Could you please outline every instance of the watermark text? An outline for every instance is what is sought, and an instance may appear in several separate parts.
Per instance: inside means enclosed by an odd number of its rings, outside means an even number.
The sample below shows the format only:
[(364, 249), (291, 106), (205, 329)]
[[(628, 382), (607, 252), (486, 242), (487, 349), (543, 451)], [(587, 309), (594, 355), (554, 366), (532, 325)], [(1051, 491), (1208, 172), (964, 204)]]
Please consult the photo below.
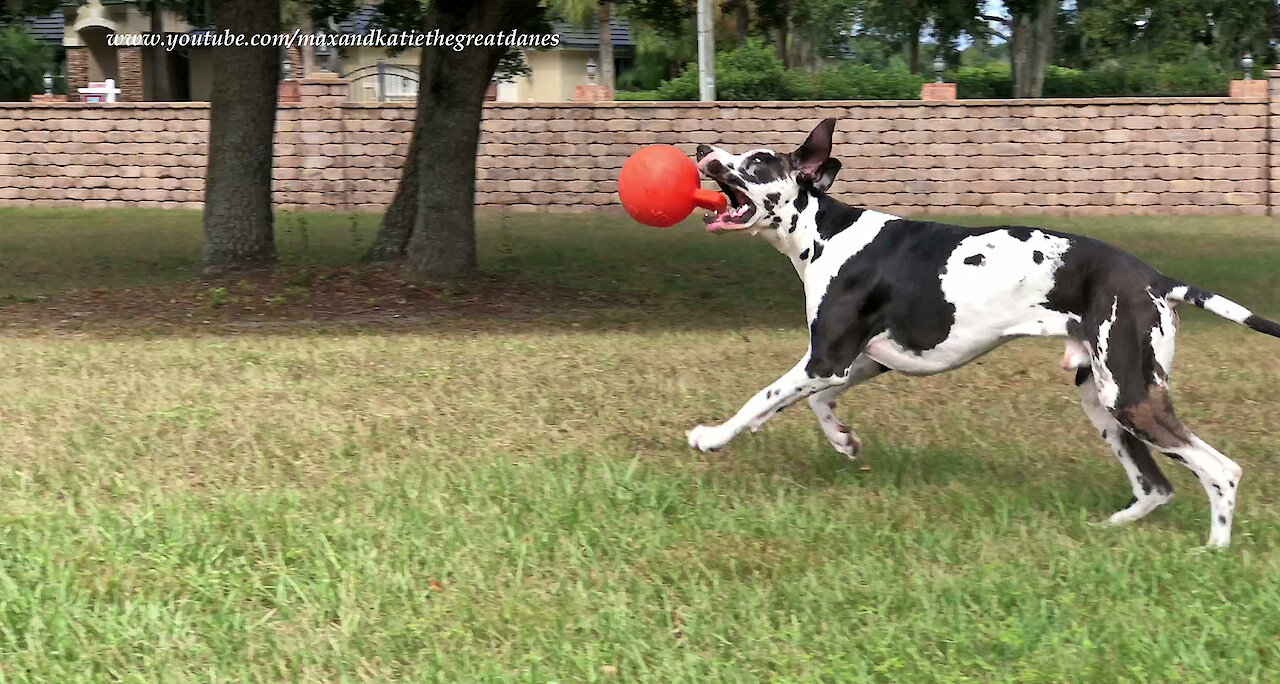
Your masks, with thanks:
[(554, 48), (560, 44), (559, 34), (540, 34), (526, 33), (515, 30), (488, 34), (444, 33), (437, 29), (427, 32), (418, 31), (392, 32), (375, 27), (362, 34), (344, 33), (305, 33), (299, 29), (290, 33), (270, 34), (244, 34), (226, 30), (163, 34), (109, 34), (108, 45), (115, 47), (162, 47), (167, 51), (189, 48), (222, 47), (305, 47), (324, 48), (373, 47), (396, 49), (441, 47), (461, 51), (474, 47)]

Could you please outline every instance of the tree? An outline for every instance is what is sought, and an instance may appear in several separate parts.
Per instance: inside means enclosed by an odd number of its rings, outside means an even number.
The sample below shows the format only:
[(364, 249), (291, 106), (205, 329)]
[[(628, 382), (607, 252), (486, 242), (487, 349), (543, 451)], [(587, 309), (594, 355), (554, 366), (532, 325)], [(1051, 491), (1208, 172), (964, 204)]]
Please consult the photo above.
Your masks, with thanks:
[(1011, 67), (1013, 82), (1013, 97), (1018, 98), (1029, 98), (1040, 97), (1043, 91), (1044, 77), (1054, 43), (1053, 29), (1059, 0), (1006, 0), (1011, 17), (1009, 23), (1009, 40)]
[[(676, 77), (686, 65), (697, 60), (696, 0), (613, 0), (614, 16), (625, 16), (628, 21), (630, 34), (635, 47), (636, 55), (631, 69), (620, 86), (642, 89), (655, 88), (664, 79)], [(723, 32), (717, 30), (717, 38), (728, 47), (742, 43), (733, 39), (734, 33), (726, 28)], [(742, 0), (744, 8), (749, 0)]]
[(1055, 39), (1054, 29), (1060, 0), (1006, 0), (1005, 5), (1010, 17), (983, 15), (983, 19), (1004, 26), (1007, 32), (1003, 37), (1008, 40), (1013, 84), (1013, 98), (1030, 98), (1042, 96), (1045, 71), (1051, 57)]
[(1082, 0), (1066, 13), (1071, 21), (1062, 28), (1074, 32), (1074, 41), (1087, 47), (1078, 50), (1096, 61), (1106, 60), (1179, 62), (1194, 58), (1210, 59), (1228, 68), (1237, 68), (1241, 55), (1247, 51), (1260, 58), (1269, 52), (1269, 40), (1280, 28), (1277, 6), (1270, 0), (1109, 0)]
[(19, 22), (25, 17), (34, 16), (44, 16), (52, 13), (62, 6), (61, 0), (0, 0), (0, 26), (4, 26)]
[(791, 66), (789, 50), (789, 37), (793, 6), (792, 0), (756, 0), (757, 14), (761, 22), (773, 31), (775, 46), (779, 60), (786, 66)]
[[(205, 235), (204, 265), (211, 272), (270, 265), (276, 261), (271, 194), (274, 134), (280, 64), (278, 47), (224, 46), (212, 51), (213, 66), (208, 163), (206, 185), (204, 223)], [(279, 33), (281, 25), (280, 0), (220, 0), (213, 4), (213, 22), (219, 29), (248, 35)]]
[(23, 28), (18, 27), (0, 28), (0, 101), (25, 101), (34, 93), (43, 92), (43, 77), (46, 71), (54, 68), (52, 51), (44, 44), (31, 37)]
[(746, 42), (750, 26), (750, 22), (751, 12), (748, 0), (730, 0), (726, 5), (732, 11), (734, 20), (734, 35), (736, 44), (742, 44)]
[[(421, 51), (417, 116), (400, 184), (377, 237), (367, 256), (377, 261), (404, 258), (413, 275), (427, 278), (454, 279), (471, 277), (476, 270), (474, 211), (476, 154), (486, 89), (501, 65), (512, 57), (508, 46), (484, 44), (459, 51), (443, 46), (427, 46)], [(420, 25), (426, 34), (438, 30), (440, 34), (494, 34), (538, 28), (544, 12), (539, 3), (522, 0), (433, 0), (427, 6)]]
[(611, 30), (612, 9), (610, 0), (554, 0), (551, 8), (565, 20), (575, 25), (586, 26), (594, 25), (597, 31), (599, 47), (599, 70), (601, 77), (600, 84), (609, 86), (611, 90), (615, 88), (614, 59)]

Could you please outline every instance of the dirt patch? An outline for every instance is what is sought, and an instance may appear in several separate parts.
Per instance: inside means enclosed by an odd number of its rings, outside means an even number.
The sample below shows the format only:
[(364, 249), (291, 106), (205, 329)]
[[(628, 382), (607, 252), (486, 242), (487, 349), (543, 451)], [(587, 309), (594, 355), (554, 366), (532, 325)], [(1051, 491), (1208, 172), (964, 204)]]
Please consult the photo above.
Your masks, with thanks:
[(407, 326), (446, 323), (482, 328), (577, 317), (622, 301), (596, 293), (548, 288), (486, 276), (464, 285), (416, 282), (403, 277), (395, 268), (313, 268), (248, 272), (229, 277), (115, 289), (98, 289), (47, 296), (0, 306), (0, 330), (10, 334), (68, 332), (133, 334), (198, 331), (204, 329), (221, 334), (275, 327), (324, 326)]

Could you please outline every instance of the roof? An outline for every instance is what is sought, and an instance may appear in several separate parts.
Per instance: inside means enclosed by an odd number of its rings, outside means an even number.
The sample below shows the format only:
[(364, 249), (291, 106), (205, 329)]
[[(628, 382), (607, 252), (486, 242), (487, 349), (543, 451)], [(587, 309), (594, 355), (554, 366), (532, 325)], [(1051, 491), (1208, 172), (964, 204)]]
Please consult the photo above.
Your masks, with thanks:
[(24, 19), (28, 33), (37, 40), (43, 42), (49, 42), (61, 45), (64, 39), (64, 28), (65, 20), (62, 12), (56, 12), (47, 16), (41, 17), (28, 17)]
[(365, 6), (350, 15), (338, 24), (341, 33), (362, 35), (368, 32), (375, 23), (379, 15), (378, 11), (375, 7)]
[[(560, 36), (560, 49), (594, 50), (599, 48), (598, 32), (596, 26), (581, 27), (562, 22), (552, 22), (552, 30)], [(613, 17), (610, 22), (610, 34), (614, 48), (626, 48), (635, 47), (631, 36), (627, 19), (618, 17)]]

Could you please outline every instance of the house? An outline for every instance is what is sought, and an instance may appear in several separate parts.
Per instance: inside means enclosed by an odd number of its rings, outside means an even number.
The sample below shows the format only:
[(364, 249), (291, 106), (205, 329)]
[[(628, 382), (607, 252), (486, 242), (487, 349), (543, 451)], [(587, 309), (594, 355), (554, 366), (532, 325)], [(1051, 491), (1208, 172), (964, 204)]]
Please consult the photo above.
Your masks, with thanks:
[[(559, 44), (554, 48), (543, 50), (524, 50), (523, 55), (529, 73), (496, 84), (496, 100), (524, 102), (533, 101), (553, 102), (574, 100), (576, 87), (588, 84), (588, 63), (598, 64), (599, 38), (595, 28), (583, 28), (557, 22), (552, 24), (552, 31), (559, 36)], [(358, 101), (396, 100), (416, 97), (418, 50), (413, 48), (395, 55), (376, 47), (353, 47), (342, 50), (338, 72), (351, 80), (352, 97)], [(611, 22), (611, 36), (614, 49), (615, 76), (630, 67), (635, 58), (635, 47), (626, 18), (614, 18)], [(377, 25), (377, 9), (370, 6), (361, 9), (339, 25), (342, 34), (364, 35)]]
[[(167, 90), (171, 99), (193, 99), (191, 54), (181, 50), (167, 53), (162, 65), (153, 64), (154, 51), (138, 46), (116, 46), (108, 43), (112, 35), (138, 35), (151, 33), (151, 15), (139, 11), (134, 0), (89, 0), (85, 3), (64, 2), (63, 9), (48, 16), (25, 19), (26, 27), (35, 39), (60, 45), (60, 59), (68, 92), (73, 94), (91, 81), (114, 79), (121, 88), (119, 101), (138, 101), (159, 99), (154, 91), (158, 84), (151, 77), (163, 67), (165, 74), (161, 86)], [(166, 33), (183, 33), (193, 28), (179, 14), (165, 9), (161, 15)]]
[[(533, 101), (544, 102), (573, 101), (576, 89), (589, 83), (588, 66), (599, 64), (599, 36), (596, 28), (583, 28), (555, 22), (552, 28), (559, 36), (559, 46), (549, 50), (527, 50), (523, 54), (530, 73), (498, 86), (498, 100), (525, 102)], [(611, 21), (610, 34), (614, 51), (614, 78), (631, 67), (635, 56), (635, 47), (627, 20), (615, 17)]]
[[(60, 43), (63, 49), (67, 90), (72, 94), (92, 81), (114, 79), (121, 90), (119, 101), (159, 100), (161, 95), (173, 100), (208, 100), (212, 78), (212, 47), (187, 47), (168, 52), (158, 65), (154, 49), (111, 44), (110, 36), (150, 34), (152, 23), (150, 15), (139, 10), (135, 0), (89, 0), (83, 4), (70, 2), (53, 15), (27, 20), (28, 29), (37, 39)], [(552, 27), (559, 37), (558, 46), (544, 50), (526, 50), (523, 54), (529, 72), (494, 85), (493, 98), (508, 101), (572, 101), (577, 87), (588, 84), (588, 66), (598, 63), (599, 40), (595, 29), (556, 24)], [(416, 96), (419, 52), (416, 48), (397, 52), (380, 47), (317, 48), (316, 68), (337, 72), (351, 82), (352, 98), (357, 101), (413, 100)], [(616, 73), (630, 67), (636, 51), (626, 19), (616, 18), (611, 25)], [(377, 25), (377, 8), (371, 4), (352, 14), (336, 27), (341, 34), (366, 35)], [(163, 9), (161, 17), (165, 35), (194, 37), (213, 30), (204, 26), (194, 26), (180, 14)], [(292, 77), (301, 77), (301, 62), (295, 50), (289, 59)], [(154, 78), (158, 69), (164, 72), (161, 79)]]

